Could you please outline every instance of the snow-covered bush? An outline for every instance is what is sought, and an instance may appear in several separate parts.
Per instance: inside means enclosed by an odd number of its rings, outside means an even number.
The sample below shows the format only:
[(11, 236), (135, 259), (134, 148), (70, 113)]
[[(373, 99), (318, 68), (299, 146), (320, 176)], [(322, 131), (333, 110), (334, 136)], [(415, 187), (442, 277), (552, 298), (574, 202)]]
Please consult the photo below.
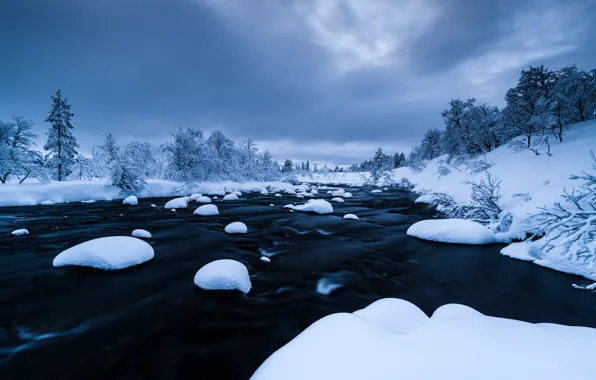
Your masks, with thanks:
[(482, 172), (485, 172), (492, 167), (495, 163), (491, 161), (491, 162), (487, 161), (486, 158), (478, 158), (480, 159), (475, 159), (465, 163), (465, 165), (467, 169), (470, 173), (475, 174)]
[(451, 169), (447, 166), (443, 160), (441, 160), (437, 162), (437, 169), (438, 169), (437, 173), (439, 176), (439, 178), (443, 177), (451, 173)]
[[(584, 172), (580, 175), (573, 175), (570, 179), (584, 181), (581, 185), (570, 193), (565, 191), (563, 195), (563, 202), (557, 202), (550, 208), (542, 208), (538, 214), (531, 217), (526, 221), (531, 231), (538, 236), (545, 235), (541, 240), (542, 249), (546, 252), (559, 248), (564, 256), (593, 263), (596, 261), (596, 175)], [(593, 168), (596, 172), (596, 158), (592, 151)]]

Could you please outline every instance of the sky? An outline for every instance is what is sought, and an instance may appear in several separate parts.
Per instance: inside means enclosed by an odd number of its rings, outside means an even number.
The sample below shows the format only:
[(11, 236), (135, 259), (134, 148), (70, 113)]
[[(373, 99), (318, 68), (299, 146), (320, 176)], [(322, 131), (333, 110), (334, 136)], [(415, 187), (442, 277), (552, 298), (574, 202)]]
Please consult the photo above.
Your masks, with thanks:
[(34, 120), (41, 146), (44, 142), (51, 95), (60, 88), (73, 106), (75, 133), (83, 152), (90, 152), (111, 131), (122, 144), (134, 139), (159, 144), (168, 140), (173, 130), (190, 127), (200, 128), (207, 132), (218, 128), (237, 141), (250, 137), (279, 160), (286, 158), (324, 163), (346, 165), (368, 158), (379, 145), (387, 152), (409, 151), (429, 128), (442, 128), (441, 112), (451, 98), (471, 98), (503, 107), (505, 91), (516, 83), (520, 70), (539, 63), (554, 69), (573, 64), (585, 69), (596, 68), (596, 0), (107, 0), (1, 0), (0, 5), (0, 121), (19, 115)]

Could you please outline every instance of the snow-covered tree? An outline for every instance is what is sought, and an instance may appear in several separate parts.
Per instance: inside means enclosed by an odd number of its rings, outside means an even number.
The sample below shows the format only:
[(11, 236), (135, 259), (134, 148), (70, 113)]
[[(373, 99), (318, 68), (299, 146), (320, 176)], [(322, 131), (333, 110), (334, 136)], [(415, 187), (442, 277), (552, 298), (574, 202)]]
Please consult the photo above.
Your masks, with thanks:
[(157, 173), (157, 162), (154, 156), (151, 144), (147, 142), (143, 143), (133, 140), (126, 145), (124, 154), (129, 156), (131, 161), (136, 163), (138, 169), (144, 178), (151, 178)]
[(471, 134), (471, 121), (469, 116), (470, 110), (474, 107), (475, 99), (472, 98), (465, 101), (457, 99), (449, 101), (450, 108), (442, 112), (442, 116), (446, 127), (444, 134), (444, 145), (445, 151), (451, 157), (461, 155), (467, 155), (480, 153), (477, 150)]
[(189, 128), (185, 130), (180, 129), (172, 134), (174, 140), (167, 143), (162, 146), (163, 152), (165, 152), (167, 157), (167, 178), (185, 181), (194, 180), (200, 180), (206, 178), (207, 172), (207, 154), (202, 131), (198, 129)]
[(293, 171), (294, 170), (293, 168), (294, 164), (293, 163), (290, 159), (286, 159), (281, 170), (284, 173), (289, 173)]
[(71, 172), (71, 167), (77, 154), (78, 144), (72, 132), (73, 126), (71, 121), (74, 115), (66, 98), (63, 98), (59, 89), (54, 97), (52, 95), (52, 106), (48, 118), (45, 120), (51, 124), (48, 134), (48, 139), (43, 148), (50, 153), (48, 164), (51, 169), (53, 177), (59, 181), (65, 180)]
[(35, 148), (34, 140), (36, 136), (32, 131), (33, 126), (32, 122), (21, 117), (14, 117), (11, 122), (0, 122), (0, 183), (5, 183), (12, 178), (18, 178), (20, 183), (29, 178), (36, 178), (42, 182), (49, 181), (48, 173), (43, 164), (44, 158)]
[(444, 132), (437, 129), (429, 129), (425, 134), (419, 146), (420, 154), (420, 158), (424, 160), (430, 160), (440, 156), (445, 153), (444, 146)]
[(93, 177), (93, 161), (79, 153), (75, 158), (72, 167), (72, 172), (69, 177), (69, 179), (83, 180), (84, 179), (91, 180)]
[(371, 161), (371, 169), (370, 167), (371, 177), (376, 185), (381, 178), (387, 176), (389, 171), (393, 168), (393, 160), (391, 156), (384, 154), (381, 147), (378, 147)]

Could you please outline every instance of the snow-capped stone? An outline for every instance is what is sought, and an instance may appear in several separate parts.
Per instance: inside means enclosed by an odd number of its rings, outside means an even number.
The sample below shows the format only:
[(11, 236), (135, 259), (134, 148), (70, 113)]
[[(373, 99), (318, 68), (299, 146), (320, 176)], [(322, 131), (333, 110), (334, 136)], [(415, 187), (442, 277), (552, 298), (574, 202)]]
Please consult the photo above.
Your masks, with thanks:
[(151, 204), (150, 207), (155, 208), (157, 207), (155, 204)]
[(175, 210), (177, 209), (173, 208), (169, 210), (174, 213), (177, 211)]
[(132, 236), (138, 238), (144, 238), (148, 239), (152, 238), (152, 237), (151, 233), (145, 230), (141, 229), (136, 229), (132, 231)]
[(94, 203), (97, 201), (92, 199), (91, 199), (89, 200), (81, 201), (81, 203), (88, 204)]
[(344, 195), (345, 194), (345, 190), (343, 189), (339, 189), (335, 191), (334, 191), (331, 193), (333, 197), (340, 197)]
[(274, 204), (271, 204), (268, 206), (273, 207), (274, 207)]
[(266, 190), (262, 190), (260, 193), (260, 194), (265, 196), (269, 195), (269, 192), (265, 189)]
[(379, 189), (374, 189), (376, 190), (373, 190), (369, 193), (374, 194), (379, 194), (383, 192), (383, 191)]
[(260, 259), (260, 261), (264, 262), (269, 263), (271, 262), (270, 258), (266, 257), (267, 256), (262, 256)]
[(298, 194), (304, 196), (302, 197), (313, 198), (314, 196), (314, 194), (305, 192), (303, 193)]
[(297, 194), (296, 197), (299, 198), (304, 198), (304, 195), (302, 194)]
[(291, 195), (296, 195), (296, 191), (295, 191), (291, 189), (288, 189), (284, 191), (286, 194)]
[(234, 191), (231, 193), (239, 197), (242, 196), (242, 192), (238, 191)]
[(328, 193), (326, 194), (332, 195), (334, 192), (332, 190), (330, 190), (326, 192)]
[(223, 197), (223, 201), (234, 201), (238, 200), (238, 196), (237, 195), (232, 193), (233, 194), (228, 194)]
[(293, 209), (294, 210), (306, 212), (314, 212), (320, 214), (325, 214), (332, 213), (333, 209), (332, 205), (328, 202), (324, 200), (320, 199), (310, 200), (306, 203), (307, 204), (294, 206)]
[(350, 192), (346, 192), (343, 194), (343, 198), (352, 198), (353, 196), (354, 195)]
[(212, 202), (211, 198), (210, 198), (206, 196), (199, 196), (196, 200), (197, 203), (210, 203)]
[(79, 244), (64, 251), (55, 257), (53, 261), (53, 267), (74, 266), (78, 266), (91, 267), (104, 270), (116, 270), (138, 265), (150, 260), (154, 257), (154, 250), (149, 244), (142, 240), (136, 238), (123, 236), (114, 236), (95, 239)]
[(426, 195), (422, 195), (415, 200), (415, 203), (428, 204), (433, 204), (434, 202), (434, 197), (428, 194), (424, 194)]
[(336, 198), (332, 198), (332, 201), (339, 203), (343, 203), (345, 202), (343, 198), (339, 197), (334, 197)]
[(112, 197), (107, 197), (106, 196), (105, 201), (112, 201), (113, 200)]
[(45, 206), (50, 205), (54, 205), (54, 202), (50, 200), (47, 200), (42, 202), (39, 204)]
[(180, 198), (175, 198), (167, 202), (164, 207), (166, 209), (188, 208), (188, 198), (186, 197), (178, 197)]
[(126, 205), (138, 205), (138, 198), (135, 196), (128, 196), (123, 200), (123, 204)]
[(212, 199), (218, 199), (218, 196), (213, 196)]
[(11, 235), (14, 236), (20, 236), (29, 235), (29, 231), (26, 229), (19, 229), (12, 231)]
[(476, 222), (460, 219), (434, 219), (432, 220), (426, 220), (418, 222), (411, 226), (407, 231), (407, 235), (422, 239), (436, 242), (460, 244), (471, 244), (476, 245), (496, 243), (498, 242), (496, 235), (488, 228)]
[(206, 204), (208, 205), (203, 205), (199, 207), (195, 210), (193, 214), (195, 215), (206, 216), (212, 216), (219, 215), (218, 207), (216, 205), (210, 204)]
[(231, 234), (243, 234), (247, 233), (247, 227), (244, 223), (240, 222), (235, 222), (228, 224), (224, 229), (226, 233)]
[(202, 194), (198, 193), (193, 193), (195, 194), (191, 194), (188, 198), (187, 196), (188, 200), (188, 202), (192, 201), (196, 201), (198, 198), (202, 196)]
[(381, 327), (395, 334), (405, 334), (410, 333), (425, 325), (429, 321), (429, 317), (415, 305), (403, 299), (391, 298), (387, 298), (376, 301), (365, 308), (354, 312), (353, 314), (365, 319), (376, 326)]
[(287, 204), (286, 206), (285, 204), (283, 208), (286, 209), (294, 209), (295, 205), (291, 204)]
[(222, 196), (222, 197), (226, 195), (226, 191), (222, 190), (216, 190), (208, 192), (209, 197), (210, 196)]
[(344, 215), (343, 219), (348, 220), (359, 220), (359, 218), (354, 214), (347, 214), (345, 215)]
[(223, 259), (209, 263), (204, 266), (195, 274), (194, 281), (196, 286), (204, 290), (238, 290), (246, 294), (251, 290), (251, 284), (249, 274), (245, 265), (235, 260)]
[(314, 195), (318, 195), (319, 194), (318, 190), (314, 189), (309, 192)]
[(385, 191), (389, 191), (389, 188), (386, 187), (382, 190)]
[(278, 193), (277, 194), (276, 192), (275, 197), (282, 197), (282, 195)]

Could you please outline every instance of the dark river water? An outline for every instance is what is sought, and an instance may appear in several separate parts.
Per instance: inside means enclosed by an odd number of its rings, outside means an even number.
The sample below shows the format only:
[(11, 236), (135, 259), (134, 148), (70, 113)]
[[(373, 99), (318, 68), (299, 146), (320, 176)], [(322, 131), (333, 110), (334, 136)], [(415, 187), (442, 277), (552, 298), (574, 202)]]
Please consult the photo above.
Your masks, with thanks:
[[(307, 214), (281, 209), (295, 197), (276, 197), (247, 194), (234, 202), (218, 202), (220, 217), (192, 216), (195, 206), (173, 212), (149, 206), (152, 202), (162, 207), (168, 199), (145, 199), (137, 206), (123, 206), (120, 201), (0, 209), (0, 379), (247, 379), (268, 356), (318, 319), (333, 312), (354, 311), (384, 297), (399, 297), (413, 302), (429, 314), (445, 303), (463, 303), (489, 315), (532, 321), (596, 327), (596, 294), (570, 287), (585, 280), (500, 256), (501, 245), (469, 246), (435, 244), (407, 237), (404, 232), (414, 222), (433, 217), (432, 211), (413, 202), (415, 195), (395, 190), (371, 196), (368, 189), (351, 189), (355, 196), (342, 204), (334, 203), (334, 215)], [(116, 273), (76, 268), (52, 268), (52, 259), (64, 249), (93, 238), (129, 234), (136, 228), (148, 229), (154, 236), (149, 241), (155, 250), (155, 259), (144, 265)], [(206, 292), (196, 289), (192, 279), (199, 268), (210, 261), (225, 258), (239, 260), (248, 266), (253, 286), (249, 294)], [(228, 236), (222, 231), (225, 225), (236, 220), (246, 223), (250, 231), (245, 235)], [(327, 296), (316, 292), (320, 279), (342, 287)], [(10, 237), (11, 230), (28, 227), (31, 236)], [(342, 220), (345, 213), (357, 213), (361, 221)], [(271, 264), (259, 261), (262, 254), (271, 256)]]

